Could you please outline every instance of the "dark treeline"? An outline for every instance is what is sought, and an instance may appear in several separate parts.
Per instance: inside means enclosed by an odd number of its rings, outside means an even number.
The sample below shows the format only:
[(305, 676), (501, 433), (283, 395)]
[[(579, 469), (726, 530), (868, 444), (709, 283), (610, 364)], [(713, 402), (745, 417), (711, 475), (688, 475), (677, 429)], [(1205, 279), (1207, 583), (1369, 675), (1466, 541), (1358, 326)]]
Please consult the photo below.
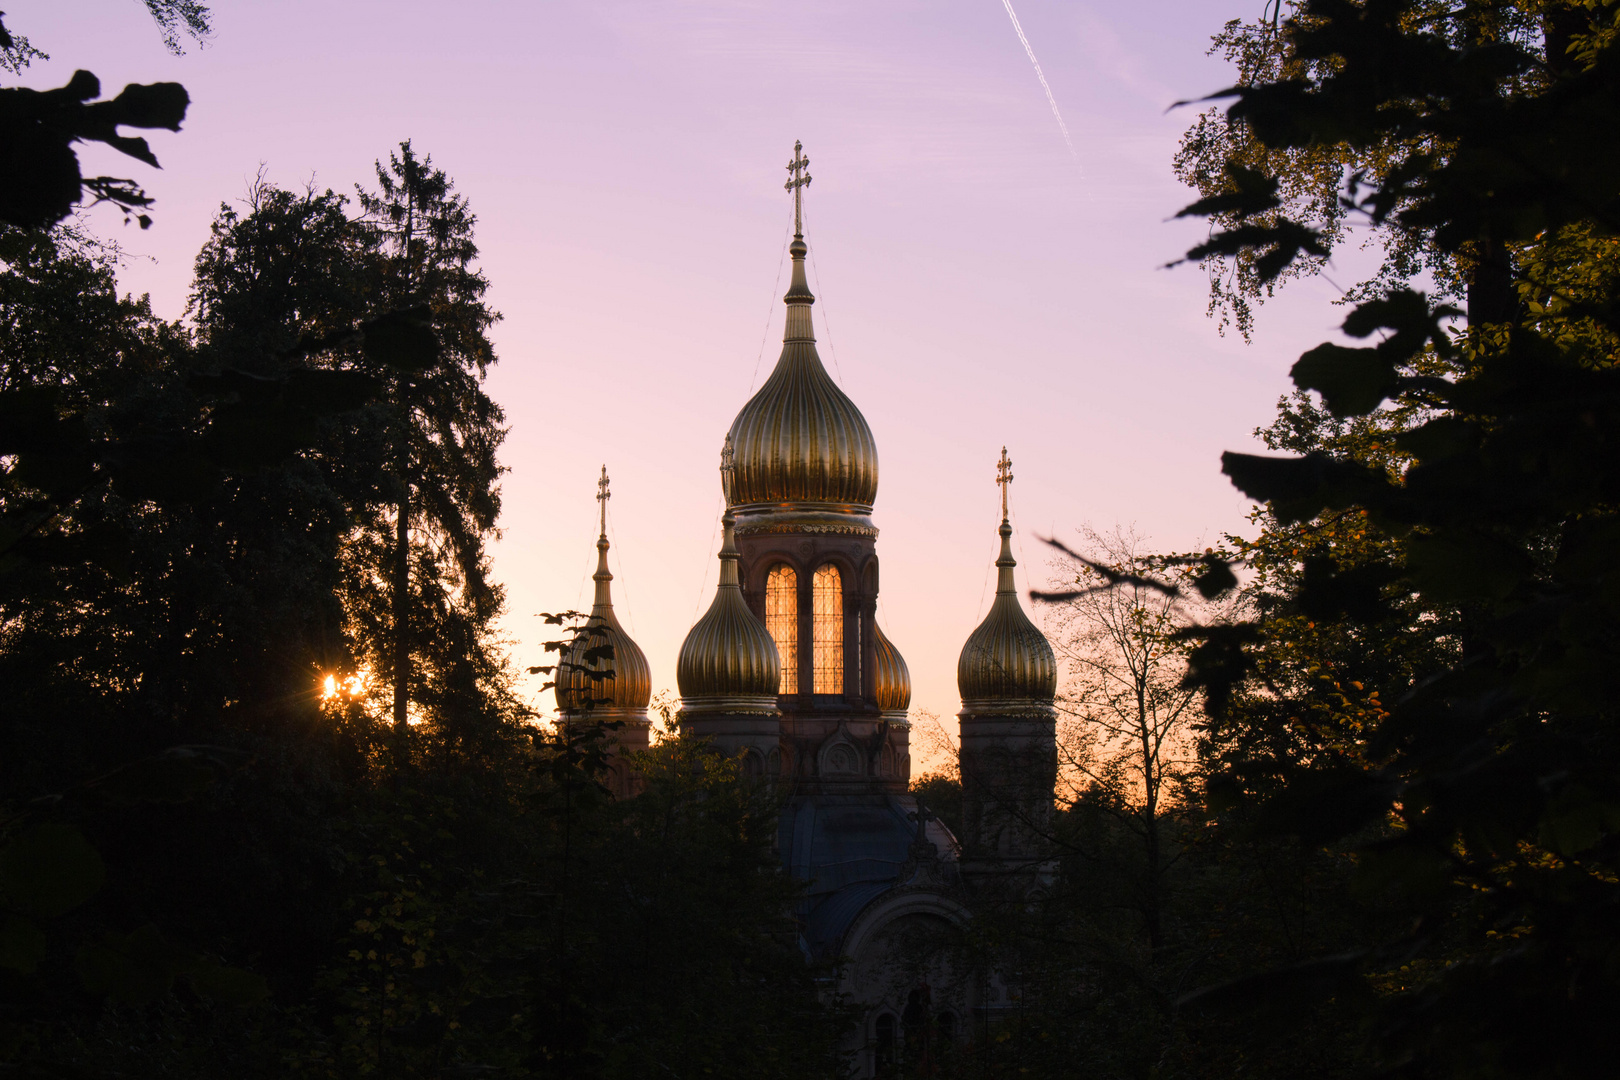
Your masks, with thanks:
[[(68, 216), (80, 201), (110, 202), (144, 224), (151, 200), (129, 180), (79, 176), (72, 140), (97, 139), (150, 163), (147, 145), (114, 129), (177, 128), (189, 101), (174, 83), (130, 88), (108, 101), (84, 72), (50, 94), (0, 89), (8, 162), (0, 190), (0, 1070), (23, 1076), (836, 1076), (845, 1018), (797, 947), (790, 885), (777, 868), (773, 798), (690, 740), (672, 734), (639, 763), (641, 794), (609, 799), (599, 732), (548, 733), (530, 723), (492, 628), (504, 601), (484, 551), (498, 520), (502, 414), (482, 388), (493, 354), (472, 209), (425, 153), (400, 143), (353, 196), (260, 183), (221, 213), (197, 262), (189, 319), (170, 324), (116, 289), (116, 253)], [(1247, 333), (1270, 291), (1319, 270), (1352, 226), (1383, 244), (1384, 264), (1346, 294), (1345, 335), (1300, 357), (1261, 456), (1226, 454), (1223, 470), (1256, 503), (1252, 533), (1174, 558), (1142, 550), (1128, 530), (1084, 535), (1048, 608), (1051, 637), (1068, 664), (1060, 790), (1039, 891), (980, 911), (957, 947), (1015, 1001), (946, 1042), (920, 1009), (886, 1066), (894, 1075), (985, 1077), (1581, 1077), (1612, 1072), (1612, 1021), (1620, 1006), (1620, 751), (1616, 742), (1620, 231), (1620, 27), (1612, 3), (1309, 0), (1228, 25), (1215, 40), (1239, 79), (1189, 130), (1175, 164), (1213, 232), (1190, 256), (1211, 270), (1212, 308)], [(147, 0), (169, 44), (208, 32), (207, 10), (188, 0)], [(959, 830), (962, 789), (948, 770), (915, 784), (928, 806)], [(39, 50), (8, 35), (0, 65), (16, 75)]]

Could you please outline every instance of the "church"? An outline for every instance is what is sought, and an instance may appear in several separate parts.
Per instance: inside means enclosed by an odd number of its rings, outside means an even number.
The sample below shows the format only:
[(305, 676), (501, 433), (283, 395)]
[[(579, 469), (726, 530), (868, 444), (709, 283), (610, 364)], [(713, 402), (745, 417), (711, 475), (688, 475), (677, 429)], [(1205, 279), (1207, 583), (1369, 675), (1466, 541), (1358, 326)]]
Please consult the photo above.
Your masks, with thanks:
[[(846, 1046), (857, 1076), (882, 1076), (901, 1054), (939, 1053), (1014, 1004), (1003, 972), (968, 970), (948, 942), (971, 921), (976, 905), (1039, 889), (1052, 872), (1040, 844), (1051, 812), (1056, 775), (1054, 651), (1019, 603), (1007, 503), (1011, 472), (1004, 449), (996, 478), (1003, 493), (997, 592), (988, 614), (963, 645), (958, 667), (963, 836), (955, 836), (910, 794), (910, 678), (903, 656), (875, 621), (881, 570), (873, 514), (878, 492), (878, 452), (866, 419), (823, 368), (813, 334), (801, 210), (808, 163), (797, 144), (787, 186), (796, 201), (783, 350), (771, 375), (739, 412), (722, 441), (720, 481), (725, 500), (718, 585), (712, 604), (686, 635), (677, 662), (680, 727), (739, 760), (744, 775), (776, 787), (783, 799), (777, 845), (784, 869), (804, 886), (795, 919), (805, 959), (833, 963), (837, 992), (860, 1016)], [(649, 746), (649, 662), (613, 614), (607, 558), (605, 469), (599, 495), (604, 508), (589, 642), (610, 657), (565, 656), (556, 691), (561, 720), (614, 721), (617, 753)], [(634, 777), (617, 757), (611, 781), (621, 796), (634, 792)]]

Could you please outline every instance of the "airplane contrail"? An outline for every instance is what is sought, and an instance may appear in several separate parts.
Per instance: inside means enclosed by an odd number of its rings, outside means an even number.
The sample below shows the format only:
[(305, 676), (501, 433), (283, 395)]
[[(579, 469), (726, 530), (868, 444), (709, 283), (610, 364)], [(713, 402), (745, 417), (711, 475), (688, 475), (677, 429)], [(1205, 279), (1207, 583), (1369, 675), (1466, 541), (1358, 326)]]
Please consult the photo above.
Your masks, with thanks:
[(1002, 0), (1017, 35), (1031, 61), (1038, 79), (1044, 91), (1054, 116), (1072, 157), (1078, 162), (1078, 155), (1075, 149), (1068, 129), (1062, 117), (1054, 96), (1030, 44), (1023, 30), (1010, 0)]

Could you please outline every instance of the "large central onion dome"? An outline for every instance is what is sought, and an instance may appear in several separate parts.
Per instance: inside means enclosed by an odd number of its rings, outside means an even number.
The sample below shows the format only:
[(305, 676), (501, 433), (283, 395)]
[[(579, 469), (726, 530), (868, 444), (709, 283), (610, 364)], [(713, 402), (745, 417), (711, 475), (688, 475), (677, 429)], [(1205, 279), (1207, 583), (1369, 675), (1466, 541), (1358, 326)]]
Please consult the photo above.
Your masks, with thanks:
[(708, 611), (691, 629), (681, 647), (677, 665), (677, 680), (683, 715), (703, 712), (735, 714), (758, 713), (774, 714), (780, 681), (780, 661), (774, 639), (742, 598), (738, 572), (739, 552), (735, 542), (734, 518), (728, 509), (723, 519), (723, 543), (720, 551), (721, 571), (716, 596)]
[(592, 612), (581, 630), (562, 652), (554, 687), (558, 706), (565, 719), (582, 719), (588, 715), (592, 720), (643, 719), (651, 696), (650, 668), (646, 656), (620, 625), (612, 605), (607, 555), (609, 547), (606, 531), (607, 472), (604, 466), (599, 486), (602, 520), (597, 546), (599, 557), (595, 575), (595, 594)]
[(1030, 707), (1050, 710), (1056, 695), (1056, 665), (1052, 646), (1024, 612), (1017, 594), (1010, 540), (1012, 533), (1006, 510), (1005, 485), (1011, 481), (1010, 466), (1003, 449), (1003, 516), (999, 531), (1002, 546), (996, 564), (998, 568), (998, 590), (988, 615), (969, 637), (960, 655), (958, 669), (959, 689), (965, 712), (1001, 711)]
[(736, 457), (726, 490), (728, 503), (742, 515), (785, 510), (864, 516), (871, 512), (878, 486), (878, 461), (875, 440), (862, 414), (825, 371), (816, 350), (811, 319), (812, 295), (806, 283), (804, 265), (807, 246), (800, 235), (791, 244), (793, 267), (791, 286), (784, 298), (787, 308), (783, 350), (773, 373), (736, 416), (729, 433)]

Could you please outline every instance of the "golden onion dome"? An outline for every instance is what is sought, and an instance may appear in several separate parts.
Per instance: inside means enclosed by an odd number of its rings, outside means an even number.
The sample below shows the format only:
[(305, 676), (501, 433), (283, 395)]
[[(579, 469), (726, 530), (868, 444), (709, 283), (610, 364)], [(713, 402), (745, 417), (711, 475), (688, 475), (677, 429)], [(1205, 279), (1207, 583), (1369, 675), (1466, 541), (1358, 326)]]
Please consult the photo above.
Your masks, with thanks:
[(769, 378), (737, 415), (728, 433), (735, 453), (733, 472), (726, 486), (727, 503), (742, 515), (787, 511), (863, 516), (870, 513), (877, 493), (878, 461), (875, 441), (864, 417), (826, 372), (816, 350), (810, 313), (814, 298), (806, 283), (804, 266), (807, 247), (801, 234), (795, 236), (790, 249), (793, 261), (792, 281), (785, 299), (787, 313), (783, 352)]
[(618, 622), (611, 600), (605, 513), (609, 491), (605, 465), (598, 485), (601, 508), (601, 528), (597, 544), (599, 554), (592, 612), (581, 629), (562, 651), (554, 687), (558, 708), (566, 719), (588, 715), (597, 719), (625, 718), (627, 713), (644, 715), (651, 696), (650, 666), (644, 653)]
[(905, 712), (909, 707), (912, 687), (908, 669), (902, 655), (874, 621), (873, 625), (875, 654), (874, 677), (876, 702), (879, 709), (884, 712)]
[(678, 656), (677, 681), (683, 714), (702, 712), (747, 713), (775, 713), (780, 680), (780, 661), (774, 640), (743, 599), (740, 587), (733, 515), (728, 510), (723, 519), (720, 581), (711, 607), (689, 631)]
[(1006, 486), (1011, 480), (1010, 465), (1004, 447), (998, 480), (1003, 486), (1003, 516), (999, 531), (1002, 545), (998, 559), (998, 589), (988, 615), (967, 639), (959, 659), (958, 681), (965, 712), (1026, 707), (1050, 709), (1056, 696), (1056, 667), (1054, 651), (1042, 632), (1032, 623), (1021, 606), (1014, 581), (1014, 562), (1010, 542), (1012, 531), (1006, 509)]

